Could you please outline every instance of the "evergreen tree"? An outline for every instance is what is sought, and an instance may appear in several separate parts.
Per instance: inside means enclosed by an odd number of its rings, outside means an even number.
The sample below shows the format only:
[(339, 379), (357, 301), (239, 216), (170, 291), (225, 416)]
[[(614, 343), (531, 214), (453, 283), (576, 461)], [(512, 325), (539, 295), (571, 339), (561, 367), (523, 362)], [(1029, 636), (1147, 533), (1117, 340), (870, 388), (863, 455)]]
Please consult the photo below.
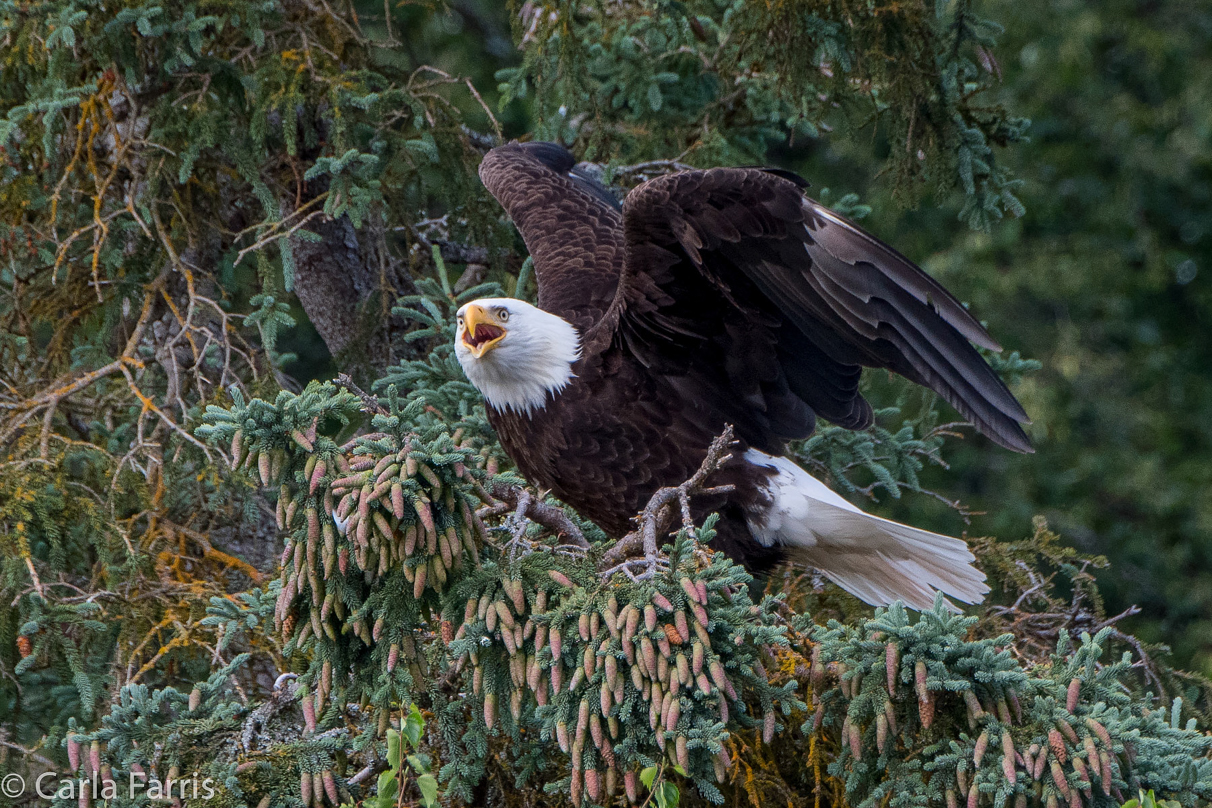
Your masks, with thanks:
[[(888, 188), (909, 201), (929, 189), (954, 201), (965, 225), (981, 228), (1024, 212), (1002, 155), (1021, 147), (1026, 122), (995, 102), (997, 26), (966, 2), (885, 5), (727, 2), (399, 6), (292, 2), (0, 0), (0, 212), (0, 596), (0, 769), (71, 771), (103, 787), (131, 778), (207, 780), (214, 794), (172, 793), (180, 803), (222, 805), (573, 803), (823, 801), (833, 804), (1117, 804), (1143, 787), (1189, 804), (1212, 798), (1209, 740), (1192, 723), (1209, 705), (1202, 682), (1159, 667), (1103, 610), (1083, 562), (1042, 528), (1022, 544), (989, 543), (982, 556), (1005, 597), (980, 618), (869, 609), (793, 570), (759, 582), (711, 550), (712, 523), (672, 525), (669, 574), (642, 583), (597, 574), (608, 545), (598, 530), (514, 475), (450, 349), (457, 305), (484, 294), (534, 295), (523, 248), (474, 175), (482, 152), (509, 135), (566, 140), (620, 189), (676, 167), (791, 160), (874, 124), (887, 143)], [(825, 428), (796, 451), (846, 493), (916, 492), (954, 430), (930, 398), (874, 379), (881, 427), (862, 434)], [(1013, 353), (991, 359), (1012, 380), (1034, 366)], [(855, 196), (818, 193), (853, 217), (868, 212)], [(112, 804), (147, 803), (120, 790)]]

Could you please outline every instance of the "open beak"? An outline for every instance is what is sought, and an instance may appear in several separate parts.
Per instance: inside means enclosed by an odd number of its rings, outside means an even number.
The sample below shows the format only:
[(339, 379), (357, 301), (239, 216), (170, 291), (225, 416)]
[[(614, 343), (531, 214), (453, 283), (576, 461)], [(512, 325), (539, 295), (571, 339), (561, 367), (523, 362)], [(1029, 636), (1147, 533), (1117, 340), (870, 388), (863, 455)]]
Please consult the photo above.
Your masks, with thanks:
[(477, 360), (495, 347), (504, 337), (506, 333), (504, 328), (492, 321), (487, 311), (477, 305), (469, 305), (464, 313), (464, 330), (462, 338), (464, 343)]

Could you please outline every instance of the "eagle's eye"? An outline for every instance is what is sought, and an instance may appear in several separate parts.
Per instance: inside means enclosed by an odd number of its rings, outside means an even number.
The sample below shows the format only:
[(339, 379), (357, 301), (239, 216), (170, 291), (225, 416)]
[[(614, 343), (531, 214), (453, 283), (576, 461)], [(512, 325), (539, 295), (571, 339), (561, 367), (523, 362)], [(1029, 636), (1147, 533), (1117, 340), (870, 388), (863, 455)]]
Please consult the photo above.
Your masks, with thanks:
[(502, 307), (497, 309), (497, 316), (500, 322), (507, 322), (509, 318), (509, 313), (508, 309)]

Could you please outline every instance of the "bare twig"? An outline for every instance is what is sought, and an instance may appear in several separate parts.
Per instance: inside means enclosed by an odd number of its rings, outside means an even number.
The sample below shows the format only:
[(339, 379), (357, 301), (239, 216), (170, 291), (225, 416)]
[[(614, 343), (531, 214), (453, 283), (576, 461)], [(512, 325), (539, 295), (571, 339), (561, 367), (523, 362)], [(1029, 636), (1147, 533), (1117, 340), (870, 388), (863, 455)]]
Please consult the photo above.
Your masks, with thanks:
[(390, 413), (381, 405), (376, 397), (363, 391), (346, 373), (340, 373), (335, 377), (334, 382), (339, 385), (347, 389), (356, 395), (361, 399), (363, 411), (372, 414), (377, 414), (386, 415)]
[(312, 199), (280, 221), (264, 222), (260, 223), (254, 227), (267, 227), (266, 232), (252, 244), (241, 249), (232, 265), (237, 267), (246, 255), (261, 249), (274, 242), (291, 236), (318, 216), (324, 215), (324, 210), (314, 210), (308, 213), (299, 220), (288, 225), (289, 219), (302, 213), (304, 209), (317, 203), (327, 198), (329, 192), (325, 192)]
[(680, 171), (690, 170), (694, 167), (681, 161), (689, 153), (690, 149), (688, 149), (672, 159), (646, 161), (635, 164), (616, 167), (613, 172), (613, 176), (616, 180), (621, 177), (631, 178), (638, 183), (646, 181), (655, 177)]
[(487, 494), (507, 506), (503, 508), (499, 505), (493, 504), (479, 510), (477, 514), (481, 518), (513, 511), (516, 517), (528, 519), (546, 528), (569, 543), (588, 550), (589, 544), (580, 529), (560, 508), (544, 503), (524, 489), (491, 478), (484, 490)]
[(32, 760), (53, 770), (57, 769), (57, 764), (40, 754), (32, 750), (15, 743), (9, 741), (0, 734), (0, 745), (16, 751)]
[(346, 781), (350, 785), (356, 785), (368, 779), (373, 775), (386, 768), (387, 764), (382, 761), (377, 761), (366, 766)]
[(491, 259), (487, 247), (472, 245), (466, 245), (445, 240), (436, 240), (432, 242), (439, 246), (443, 260), (450, 263), (467, 264), (486, 264)]
[(1169, 690), (1162, 678), (1163, 671), (1140, 640), (1120, 630), (1117, 624), (1123, 620), (1140, 613), (1140, 607), (1134, 605), (1111, 617), (1105, 617), (1087, 589), (1079, 584), (1084, 579), (1089, 580), (1090, 559), (1085, 560), (1072, 578), (1075, 585), (1068, 602), (1055, 598), (1054, 591), (1056, 572), (1045, 575), (1020, 558), (1014, 565), (1024, 573), (1025, 581), (1018, 585), (1019, 592), (1013, 603), (1007, 606), (992, 604), (985, 609), (987, 617), (1003, 621), (1006, 632), (1015, 635), (1012, 652), (1025, 662), (1035, 663), (1045, 659), (1054, 651), (1059, 633), (1095, 635), (1109, 627), (1112, 638), (1129, 646), (1137, 659), (1131, 666), (1140, 672), (1146, 685), (1158, 698), (1164, 698)]
[(499, 132), (494, 135), (477, 131), (472, 129), (463, 123), (460, 127), (461, 132), (474, 147), (485, 152), (501, 144), (501, 137)]

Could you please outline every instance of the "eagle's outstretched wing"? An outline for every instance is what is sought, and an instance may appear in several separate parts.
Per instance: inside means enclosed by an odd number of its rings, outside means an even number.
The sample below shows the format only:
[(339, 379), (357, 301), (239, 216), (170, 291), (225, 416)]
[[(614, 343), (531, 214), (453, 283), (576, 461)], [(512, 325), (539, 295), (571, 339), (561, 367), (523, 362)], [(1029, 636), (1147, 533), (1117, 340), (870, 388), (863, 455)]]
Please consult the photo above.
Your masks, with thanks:
[(1033, 451), (1021, 425), (1029, 419), (1019, 403), (970, 342), (995, 350), (998, 346), (955, 298), (916, 265), (857, 226), (805, 197), (794, 181), (762, 169), (719, 169), (675, 173), (643, 183), (624, 199), (625, 268), (609, 318), (619, 343), (653, 370), (672, 380), (686, 396), (723, 411), (753, 446), (769, 445), (811, 433), (815, 414), (851, 429), (870, 425), (873, 411), (857, 390), (862, 366), (887, 368), (936, 391), (993, 441), (1019, 452)]
[(520, 232), (534, 261), (540, 308), (560, 316), (584, 331), (598, 321), (613, 301), (622, 267), (624, 249), (620, 214), (617, 203), (601, 185), (577, 175), (574, 156), (557, 144), (539, 142), (513, 143), (491, 149), (482, 162), (478, 172), (487, 190), (500, 202)]

